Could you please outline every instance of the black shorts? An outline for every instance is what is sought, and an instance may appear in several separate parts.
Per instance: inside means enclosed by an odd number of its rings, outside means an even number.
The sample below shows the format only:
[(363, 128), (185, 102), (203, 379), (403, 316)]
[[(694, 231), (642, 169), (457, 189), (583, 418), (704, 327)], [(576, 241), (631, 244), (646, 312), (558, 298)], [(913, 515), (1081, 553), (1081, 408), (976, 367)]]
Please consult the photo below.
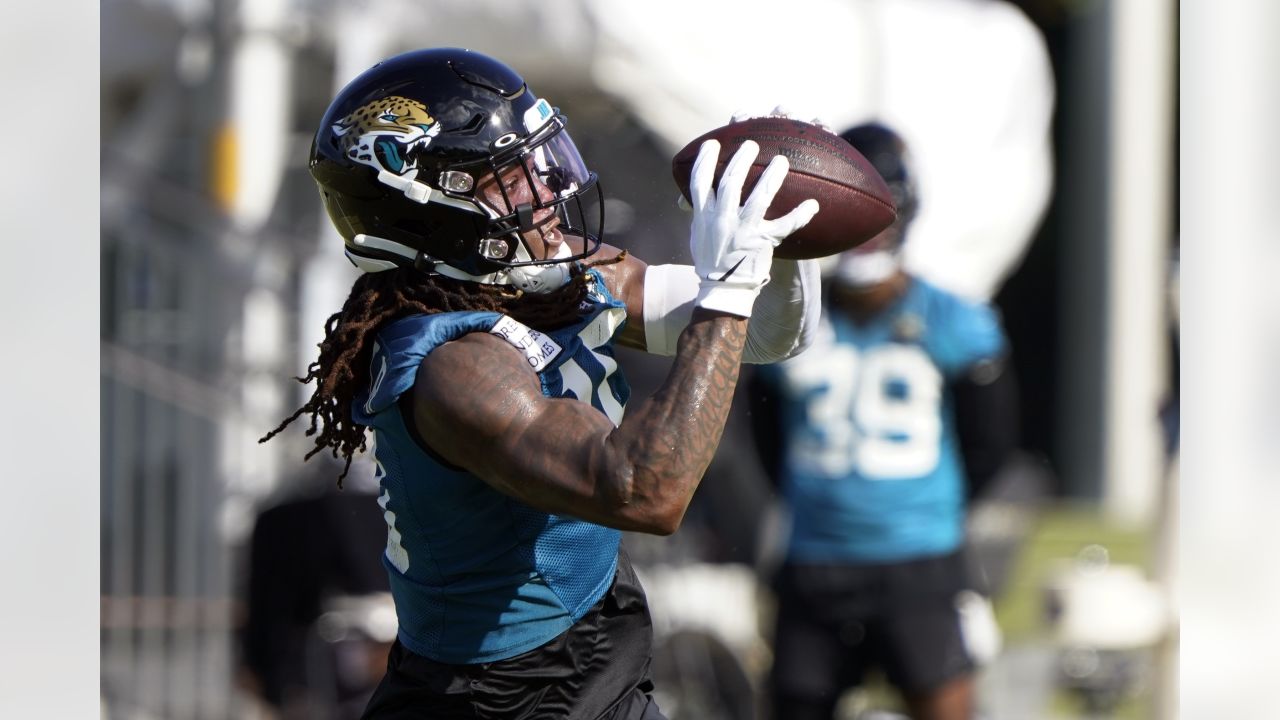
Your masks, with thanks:
[(624, 554), (620, 554), (617, 572), (609, 592), (572, 628), (541, 647), (505, 660), (471, 665), (453, 665), (436, 662), (412, 653), (396, 642), (390, 653), (387, 673), (373, 694), (362, 718), (373, 720), (402, 720), (471, 718), (568, 718), (588, 720), (665, 720), (651, 696), (652, 627), (644, 593)]
[(970, 587), (962, 552), (944, 556), (895, 564), (867, 565), (784, 565), (775, 584), (778, 606), (771, 685), (773, 696), (813, 702), (833, 701), (846, 689), (862, 684), (867, 669), (878, 666), (894, 686), (908, 694), (928, 693), (953, 679), (971, 672), (976, 665), (966, 648), (955, 603), (958, 592)]

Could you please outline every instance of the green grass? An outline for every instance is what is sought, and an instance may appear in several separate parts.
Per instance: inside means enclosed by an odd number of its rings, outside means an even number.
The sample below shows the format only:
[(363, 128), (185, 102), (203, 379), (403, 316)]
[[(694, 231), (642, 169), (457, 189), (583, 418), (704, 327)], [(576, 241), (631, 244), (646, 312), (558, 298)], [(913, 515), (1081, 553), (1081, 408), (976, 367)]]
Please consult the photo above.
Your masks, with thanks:
[[(1106, 549), (1110, 564), (1135, 565), (1149, 572), (1152, 553), (1152, 534), (1149, 528), (1126, 527), (1109, 521), (1094, 506), (1064, 505), (1043, 512), (1035, 521), (1032, 532), (1018, 553), (1003, 594), (995, 600), (995, 608), (1006, 646), (1032, 642), (1047, 642), (1052, 638), (1045, 613), (1044, 589), (1051, 572), (1059, 562), (1073, 560), (1087, 546), (1099, 545)], [(1047, 718), (1076, 718), (1084, 716), (1079, 700), (1059, 690), (1045, 710)], [(1136, 720), (1150, 717), (1150, 698), (1141, 693), (1124, 701), (1110, 717), (1119, 720)]]
[(1111, 564), (1129, 564), (1148, 569), (1151, 555), (1151, 532), (1145, 528), (1122, 527), (1106, 521), (1095, 507), (1065, 505), (1043, 512), (1035, 522), (1033, 531), (1019, 552), (1004, 592), (995, 602), (996, 615), (1008, 644), (1044, 637), (1047, 631), (1044, 614), (1044, 587), (1056, 562), (1075, 558), (1082, 550), (1091, 545), (1106, 547)]

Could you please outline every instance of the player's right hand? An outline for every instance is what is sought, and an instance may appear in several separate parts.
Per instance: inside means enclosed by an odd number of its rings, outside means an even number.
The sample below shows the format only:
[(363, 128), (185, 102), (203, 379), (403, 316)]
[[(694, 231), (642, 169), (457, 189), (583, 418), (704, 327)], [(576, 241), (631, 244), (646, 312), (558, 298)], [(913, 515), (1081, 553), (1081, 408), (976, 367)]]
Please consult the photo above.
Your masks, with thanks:
[(768, 282), (773, 250), (783, 239), (806, 225), (818, 211), (817, 200), (806, 200), (785, 216), (772, 220), (763, 218), (789, 170), (788, 160), (781, 154), (772, 158), (745, 203), (740, 205), (742, 189), (752, 164), (759, 152), (759, 146), (754, 141), (744, 141), (728, 163), (716, 191), (712, 187), (720, 149), (719, 141), (709, 139), (701, 146), (692, 168), (690, 190), (693, 217), (691, 225), (691, 250), (700, 285), (696, 304), (701, 307), (747, 317), (761, 288)]

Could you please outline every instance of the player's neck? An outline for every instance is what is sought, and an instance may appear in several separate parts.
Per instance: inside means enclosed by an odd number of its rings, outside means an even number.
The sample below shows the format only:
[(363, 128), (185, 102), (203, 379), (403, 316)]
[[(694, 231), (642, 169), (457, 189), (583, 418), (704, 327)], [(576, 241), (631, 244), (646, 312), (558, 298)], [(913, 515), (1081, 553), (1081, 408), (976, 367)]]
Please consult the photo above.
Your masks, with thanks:
[(904, 272), (900, 271), (885, 281), (869, 287), (856, 289), (838, 285), (832, 287), (832, 301), (835, 306), (846, 314), (857, 324), (865, 324), (875, 319), (878, 315), (886, 310), (904, 295), (909, 285), (909, 276)]

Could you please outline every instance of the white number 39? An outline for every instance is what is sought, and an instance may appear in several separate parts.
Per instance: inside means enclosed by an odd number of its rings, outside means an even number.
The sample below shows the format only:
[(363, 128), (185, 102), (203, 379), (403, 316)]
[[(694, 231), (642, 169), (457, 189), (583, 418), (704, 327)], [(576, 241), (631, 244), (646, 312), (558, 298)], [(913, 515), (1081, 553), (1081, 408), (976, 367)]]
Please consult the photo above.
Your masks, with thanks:
[(933, 470), (939, 462), (942, 427), (942, 375), (920, 348), (906, 345), (882, 345), (860, 353), (854, 347), (839, 345), (816, 355), (803, 355), (788, 367), (786, 381), (791, 394), (806, 397), (807, 427), (793, 440), (790, 457), (800, 470), (840, 478), (854, 471), (870, 479), (892, 480), (923, 476)]

